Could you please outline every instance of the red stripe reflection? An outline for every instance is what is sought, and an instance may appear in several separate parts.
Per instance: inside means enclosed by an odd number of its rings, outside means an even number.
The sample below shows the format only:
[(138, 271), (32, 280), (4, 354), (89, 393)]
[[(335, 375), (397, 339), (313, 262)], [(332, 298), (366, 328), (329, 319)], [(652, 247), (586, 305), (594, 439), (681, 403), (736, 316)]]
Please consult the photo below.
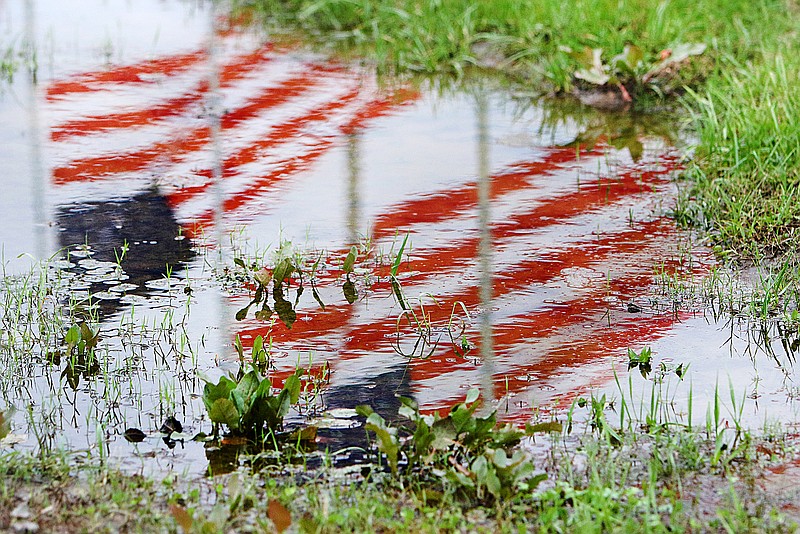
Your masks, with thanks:
[[(511, 214), (490, 226), (497, 255), (507, 262), (496, 267), (493, 295), (497, 318), (492, 339), (500, 372), (493, 377), (497, 391), (523, 395), (535, 388), (552, 388), (551, 401), (564, 403), (610, 375), (602, 364), (633, 344), (648, 343), (666, 334), (681, 317), (672, 315), (624, 314), (619, 303), (645, 295), (653, 281), (654, 258), (662, 258), (674, 239), (673, 226), (659, 219), (624, 226), (630, 209), (666, 183), (677, 162), (671, 154), (660, 155), (651, 165), (624, 168), (612, 178), (583, 174), (580, 184), (557, 177), (605, 157), (607, 148), (598, 141), (596, 146), (576, 148), (546, 147), (540, 154), (507, 166), (491, 175), (491, 201)], [(221, 117), (222, 135), (237, 141), (237, 149), (226, 154), (222, 162), (222, 215), (242, 224), (268, 209), (263, 199), (311, 168), (347, 135), (362, 131), (375, 119), (400, 110), (420, 95), (407, 89), (379, 93), (359, 85), (359, 75), (340, 66), (293, 61), (302, 70), (271, 86), (251, 88), (242, 104)], [(437, 302), (414, 312), (425, 313), (442, 342), (424, 359), (409, 359), (397, 354), (387, 359), (406, 367), (413, 387), (428, 400), (425, 409), (438, 409), (463, 398), (463, 391), (451, 381), (476, 379), (479, 362), (456, 353), (445, 328), (456, 303), (474, 316), (481, 305), (476, 281), (478, 244), (476, 181), (470, 178), (462, 185), (423, 192), (397, 202), (375, 218), (371, 239), (382, 244), (399, 232), (429, 239), (444, 226), (457, 229), (436, 248), (415, 248), (400, 277), (406, 293), (432, 292)], [(53, 169), (52, 180), (57, 185), (115, 177), (125, 173), (158, 173), (178, 163), (195, 161), (209, 146), (210, 130), (197, 119), (210, 84), (198, 77), (179, 93), (139, 108), (84, 115), (51, 127), (51, 141), (63, 144), (84, 136), (123, 135), (149, 125), (164, 125), (165, 137), (118, 153), (79, 158)], [(337, 372), (369, 365), (378, 354), (385, 362), (398, 327), (398, 306), (392, 307), (392, 291), (385, 268), (373, 279), (369, 300), (346, 305), (342, 296), (319, 311), (315, 303), (301, 304), (291, 331), (278, 321), (270, 325), (246, 320), (238, 332), (247, 347), (258, 334), (270, 339), (276, 351), (315, 351), (331, 364), (335, 385)], [(70, 95), (146, 85), (201, 65), (207, 59), (202, 50), (76, 76), (51, 84), (46, 93), (48, 101), (66, 100)], [(191, 186), (164, 185), (166, 201), (179, 215), (198, 205), (195, 214), (180, 219), (190, 236), (199, 234), (215, 219), (209, 201), (213, 175), (206, 161), (191, 171)], [(257, 84), (254, 70), (281, 57), (270, 44), (229, 60), (221, 69), (221, 89)], [(293, 113), (254, 133), (247, 122), (273, 112), (285, 103)], [(317, 282), (324, 290), (340, 290), (341, 272), (321, 273)], [(277, 386), (294, 368), (296, 357), (286, 357), (272, 377)], [(334, 87), (324, 101), (304, 108), (301, 104), (327, 83)], [(400, 343), (414, 344), (414, 328), (400, 321)], [(590, 233), (591, 216), (612, 226), (604, 233)], [(568, 285), (569, 270), (585, 273), (585, 284)], [(478, 337), (474, 323), (466, 321), (466, 334), (473, 344)], [(529, 203), (508, 205), (521, 192)], [(666, 261), (662, 268), (679, 271), (683, 266)], [(245, 306), (247, 297), (238, 294), (231, 302)], [(294, 153), (283, 154), (293, 142), (301, 146)], [(566, 385), (560, 383), (569, 372), (576, 376)], [(593, 370), (582, 377), (580, 369)], [(523, 411), (509, 413), (511, 420)]]

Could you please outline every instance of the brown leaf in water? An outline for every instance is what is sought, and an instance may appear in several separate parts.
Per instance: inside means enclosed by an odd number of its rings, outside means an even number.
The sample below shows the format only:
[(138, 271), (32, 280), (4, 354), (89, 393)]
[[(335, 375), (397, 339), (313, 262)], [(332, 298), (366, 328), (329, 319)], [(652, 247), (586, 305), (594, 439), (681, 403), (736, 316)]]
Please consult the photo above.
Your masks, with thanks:
[(181, 528), (185, 533), (191, 532), (191, 530), (193, 523), (193, 519), (186, 509), (180, 505), (174, 504), (170, 504), (170, 511), (173, 517)]
[(292, 523), (290, 511), (277, 500), (270, 500), (268, 505), (267, 514), (269, 518), (273, 523), (278, 533), (281, 533), (287, 529)]

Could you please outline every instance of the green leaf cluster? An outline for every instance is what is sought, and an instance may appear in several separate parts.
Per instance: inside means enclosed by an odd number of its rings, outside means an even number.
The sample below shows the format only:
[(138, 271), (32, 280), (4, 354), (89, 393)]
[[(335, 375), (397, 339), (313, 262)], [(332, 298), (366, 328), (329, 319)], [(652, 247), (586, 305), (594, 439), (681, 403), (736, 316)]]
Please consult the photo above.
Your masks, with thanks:
[(479, 394), (476, 388), (468, 392), (465, 402), (454, 405), (447, 415), (421, 413), (416, 402), (407, 398), (401, 398), (400, 415), (409, 421), (408, 425), (392, 426), (368, 406), (358, 406), (357, 411), (367, 418), (366, 428), (375, 434), (378, 451), (383, 453), (393, 474), (416, 478), (423, 483), (445, 486), (441, 489), (461, 493), (481, 501), (509, 498), (522, 492), (531, 491), (546, 477), (542, 474), (535, 475), (533, 465), (525, 451), (517, 446), (523, 437), (538, 432), (562, 432), (560, 423), (546, 423), (542, 425), (528, 425), (524, 431), (507, 424), (498, 424), (495, 410), (483, 415), (477, 414)]
[(215, 426), (214, 431), (218, 433), (219, 425), (225, 425), (230, 432), (242, 435), (257, 437), (282, 430), (284, 419), (292, 405), (298, 402), (301, 388), (300, 378), (304, 371), (298, 370), (286, 380), (279, 394), (273, 394), (272, 382), (260, 374), (257, 368), (254, 367), (237, 381), (232, 377), (222, 376), (217, 383), (207, 382), (203, 392), (203, 401), (212, 422)]
[[(260, 308), (255, 314), (256, 319), (266, 321), (272, 317), (274, 311), (287, 328), (291, 328), (296, 319), (296, 306), (303, 292), (303, 272), (295, 258), (289, 257), (283, 257), (277, 263), (271, 272), (267, 269), (253, 270), (252, 276), (256, 286), (256, 290), (252, 300), (243, 308), (238, 311), (235, 316), (237, 321), (245, 320), (251, 307), (261, 304)], [(284, 281), (291, 280), (295, 273), (299, 276), (299, 281), (294, 304), (286, 298), (284, 291)], [(246, 271), (250, 269), (242, 258), (235, 258), (234, 263)], [(272, 287), (273, 307), (269, 306), (270, 282)]]

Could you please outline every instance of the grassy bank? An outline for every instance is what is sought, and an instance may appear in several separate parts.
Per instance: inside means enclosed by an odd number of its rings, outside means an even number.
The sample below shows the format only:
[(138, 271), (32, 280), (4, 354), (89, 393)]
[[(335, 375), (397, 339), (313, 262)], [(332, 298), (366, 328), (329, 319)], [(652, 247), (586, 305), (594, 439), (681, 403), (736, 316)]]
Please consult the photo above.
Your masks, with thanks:
[(502, 500), (468, 497), (451, 486), (436, 487), (412, 476), (395, 477), (379, 469), (364, 479), (357, 470), (326, 468), (309, 474), (287, 462), (253, 474), (246, 467), (232, 474), (194, 480), (168, 475), (161, 481), (121, 473), (95, 459), (80, 457), (80, 453), (48, 455), (45, 459), (22, 453), (1, 453), (0, 529), (22, 532), (46, 531), (51, 532), (269, 532), (288, 528), (301, 532), (701, 532), (790, 532), (797, 528), (796, 491), (774, 491), (775, 482), (768, 467), (797, 457), (796, 444), (773, 432), (757, 439), (745, 432), (720, 434), (673, 425), (652, 425), (644, 430), (618, 429), (601, 422), (590, 434), (544, 438), (550, 450), (536, 461), (537, 468), (549, 478), (534, 491), (520, 491)]
[[(595, 103), (607, 101), (590, 97), (589, 93), (608, 92), (618, 105), (622, 88), (631, 95), (630, 107), (646, 109), (691, 89), (687, 102), (700, 142), (696, 159), (686, 174), (690, 179), (676, 211), (679, 221), (707, 228), (719, 250), (745, 259), (796, 251), (800, 210), (795, 191), (798, 185), (798, 97), (791, 84), (800, 72), (796, 34), (800, 24), (794, 0), (718, 1), (579, 0), (568, 5), (555, 1), (513, 0), (471, 1), (365, 0), (251, 0), (243, 4), (261, 14), (271, 30), (291, 29), (318, 43), (366, 57), (385, 72), (459, 72), (474, 64), (502, 70), (542, 91), (561, 94), (574, 93)], [(671, 63), (663, 58), (694, 45), (706, 45), (702, 54)], [(593, 68), (593, 48), (599, 56)]]

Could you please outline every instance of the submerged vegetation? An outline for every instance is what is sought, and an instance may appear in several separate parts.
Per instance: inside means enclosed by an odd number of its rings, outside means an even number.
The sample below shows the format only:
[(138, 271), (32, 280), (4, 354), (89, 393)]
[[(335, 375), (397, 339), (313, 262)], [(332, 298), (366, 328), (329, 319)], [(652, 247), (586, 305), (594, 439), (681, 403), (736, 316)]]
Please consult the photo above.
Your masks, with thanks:
[(375, 0), (246, 0), (239, 4), (264, 16), (271, 30), (300, 29), (314, 40), (359, 53), (387, 71), (461, 72), (473, 65), (497, 69), (528, 81), (543, 92), (576, 93), (583, 101), (603, 107), (624, 107), (629, 97), (635, 108), (647, 110), (670, 94), (687, 94), (685, 101), (700, 142), (694, 158), (685, 174), (689, 178), (675, 213), (679, 221), (707, 228), (721, 254), (734, 258), (756, 259), (781, 253), (792, 255), (798, 246), (800, 213), (796, 196), (800, 150), (797, 128), (800, 106), (794, 84), (800, 70), (797, 40), (798, 22), (796, 3), (790, 0), (724, 1), (631, 1), (582, 0), (568, 5), (558, 2), (495, 0), (489, 2), (396, 0), (388, 3)]

